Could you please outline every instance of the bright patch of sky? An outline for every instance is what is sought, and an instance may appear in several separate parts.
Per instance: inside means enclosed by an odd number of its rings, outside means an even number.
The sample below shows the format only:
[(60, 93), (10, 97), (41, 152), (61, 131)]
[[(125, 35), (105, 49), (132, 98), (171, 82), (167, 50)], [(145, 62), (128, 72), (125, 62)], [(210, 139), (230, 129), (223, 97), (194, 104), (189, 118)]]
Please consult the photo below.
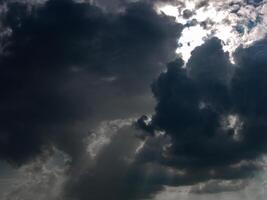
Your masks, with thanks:
[[(182, 23), (185, 27), (180, 38), (178, 40), (179, 47), (176, 52), (181, 55), (186, 62), (190, 57), (192, 50), (204, 43), (205, 39), (215, 36), (221, 39), (223, 43), (224, 50), (231, 54), (238, 46), (242, 45), (247, 46), (251, 45), (255, 41), (261, 39), (267, 34), (267, 0), (260, 1), (248, 1), (248, 4), (243, 0), (229, 0), (221, 1), (211, 0), (206, 2), (199, 0), (187, 0), (183, 1), (176, 1), (176, 3), (170, 4), (160, 4), (156, 6), (157, 11), (176, 18), (177, 22)], [(190, 15), (185, 16), (185, 12), (190, 13)]]

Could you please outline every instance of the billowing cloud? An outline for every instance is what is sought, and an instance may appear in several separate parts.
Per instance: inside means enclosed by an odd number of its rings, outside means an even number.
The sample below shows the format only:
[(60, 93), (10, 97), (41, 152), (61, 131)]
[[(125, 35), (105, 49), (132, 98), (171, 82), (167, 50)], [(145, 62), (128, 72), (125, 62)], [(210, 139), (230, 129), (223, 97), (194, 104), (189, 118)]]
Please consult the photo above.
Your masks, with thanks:
[[(266, 110), (265, 105), (266, 99), (266, 40), (262, 40), (247, 48), (240, 47), (235, 53), (236, 65), (230, 64), (229, 55), (222, 50), (221, 40), (213, 38), (192, 52), (192, 56), (184, 68), (182, 60), (178, 60), (169, 64), (166, 72), (162, 73), (152, 86), (152, 90), (157, 101), (155, 112), (150, 122), (143, 123), (143, 130), (154, 133), (161, 132), (172, 139), (170, 143), (157, 154), (153, 151), (149, 153), (145, 147), (140, 155), (144, 162), (146, 157), (148, 162), (157, 162), (163, 165), (169, 166), (185, 171), (185, 181), (190, 183), (213, 179), (236, 179), (249, 177), (256, 171), (262, 169), (262, 165), (257, 161), (266, 151)], [(178, 180), (177, 185), (182, 184)]]

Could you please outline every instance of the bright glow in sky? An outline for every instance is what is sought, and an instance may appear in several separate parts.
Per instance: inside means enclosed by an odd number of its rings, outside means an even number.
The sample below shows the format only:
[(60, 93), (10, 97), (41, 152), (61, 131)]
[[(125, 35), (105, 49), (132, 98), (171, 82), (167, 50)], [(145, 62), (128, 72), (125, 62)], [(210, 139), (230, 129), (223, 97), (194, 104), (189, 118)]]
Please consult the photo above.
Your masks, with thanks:
[(206, 36), (210, 33), (205, 30), (199, 25), (196, 25), (196, 26), (185, 28), (182, 32), (182, 36), (179, 40), (178, 43), (182, 45), (182, 46), (178, 48), (176, 52), (181, 55), (186, 62), (190, 57), (191, 55), (191, 51), (195, 49), (195, 47), (199, 46), (204, 43), (204, 42), (203, 38), (208, 37)]
[[(158, 12), (162, 12), (167, 15), (175, 17), (177, 22), (183, 24), (185, 27), (179, 40), (178, 41), (179, 47), (176, 52), (181, 55), (186, 62), (190, 58), (191, 52), (194, 48), (203, 44), (205, 39), (212, 36), (216, 36), (223, 41), (223, 49), (231, 54), (240, 45), (248, 46), (255, 41), (264, 37), (267, 32), (267, 5), (267, 1), (265, 1), (260, 5), (256, 7), (248, 4), (244, 4), (242, 0), (210, 1), (208, 5), (199, 8), (197, 5), (201, 2), (199, 1), (186, 0), (182, 3), (177, 0), (177, 5), (160, 5), (156, 8)], [(186, 9), (192, 12), (192, 16), (187, 19), (183, 18), (183, 13)], [(230, 61), (233, 61), (232, 57)]]
[(158, 11), (160, 11), (164, 13), (169, 16), (177, 17), (179, 14), (178, 10), (176, 6), (169, 5), (165, 5), (163, 6), (158, 8)]

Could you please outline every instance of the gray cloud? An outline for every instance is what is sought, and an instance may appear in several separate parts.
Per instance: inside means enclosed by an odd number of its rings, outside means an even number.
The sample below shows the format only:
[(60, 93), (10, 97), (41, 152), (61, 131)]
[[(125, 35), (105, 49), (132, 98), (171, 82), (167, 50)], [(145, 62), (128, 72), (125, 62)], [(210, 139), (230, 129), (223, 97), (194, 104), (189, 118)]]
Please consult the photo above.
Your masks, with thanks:
[(243, 189), (248, 185), (248, 181), (246, 180), (227, 181), (223, 181), (213, 180), (212, 181), (208, 181), (207, 183), (197, 185), (192, 187), (190, 190), (191, 193), (199, 194), (212, 193), (228, 192), (235, 191)]
[[(16, 199), (25, 200), (33, 200), (37, 198), (41, 200), (48, 199), (55, 200), (60, 198), (64, 183), (66, 178), (65, 174), (68, 169), (68, 165), (66, 163), (67, 156), (63, 153), (57, 150), (56, 149), (52, 155), (50, 152), (45, 152), (41, 155), (34, 161), (27, 164), (20, 168), (9, 170), (6, 175), (8, 178), (1, 184), (1, 188), (5, 189), (0, 191), (1, 199), (8, 200)], [(1, 171), (2, 169), (3, 163), (1, 166)]]

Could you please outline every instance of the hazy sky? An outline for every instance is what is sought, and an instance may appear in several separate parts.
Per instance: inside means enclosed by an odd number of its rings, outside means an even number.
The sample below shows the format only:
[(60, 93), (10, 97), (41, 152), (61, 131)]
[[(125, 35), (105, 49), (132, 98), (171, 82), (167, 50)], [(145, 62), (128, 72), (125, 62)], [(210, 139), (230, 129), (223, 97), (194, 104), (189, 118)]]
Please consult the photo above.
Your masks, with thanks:
[(265, 200), (267, 195), (267, 78), (267, 0), (57, 0), (0, 0), (0, 196), (1, 200), (184, 200)]

